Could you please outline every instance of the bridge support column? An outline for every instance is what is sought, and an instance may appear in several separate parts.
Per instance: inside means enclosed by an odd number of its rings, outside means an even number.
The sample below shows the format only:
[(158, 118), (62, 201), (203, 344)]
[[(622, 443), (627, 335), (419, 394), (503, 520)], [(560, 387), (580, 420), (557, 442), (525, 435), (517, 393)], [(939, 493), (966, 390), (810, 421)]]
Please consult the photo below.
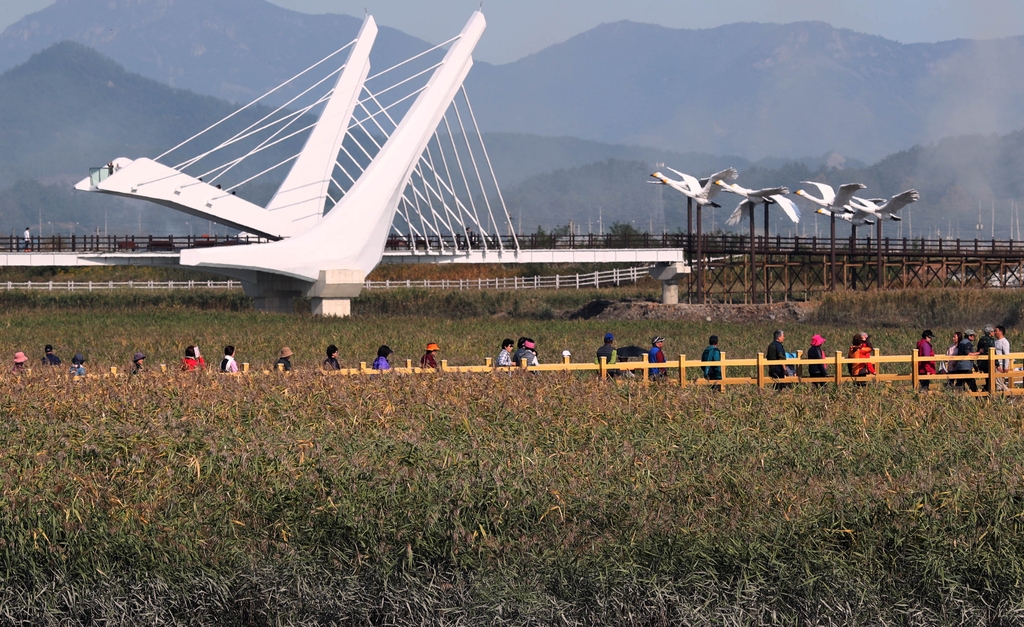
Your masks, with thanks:
[(314, 316), (335, 317), (349, 317), (351, 314), (351, 299), (343, 298), (311, 298), (311, 312)]
[(313, 315), (332, 317), (347, 317), (351, 315), (351, 299), (359, 295), (361, 291), (365, 277), (362, 272), (353, 270), (329, 270), (321, 271), (318, 281), (307, 290), (306, 295), (311, 298), (311, 310)]
[(660, 263), (650, 268), (650, 275), (654, 278), (662, 282), (662, 303), (674, 305), (679, 303), (679, 287), (678, 282), (680, 275), (686, 274), (690, 274), (690, 267), (683, 263)]

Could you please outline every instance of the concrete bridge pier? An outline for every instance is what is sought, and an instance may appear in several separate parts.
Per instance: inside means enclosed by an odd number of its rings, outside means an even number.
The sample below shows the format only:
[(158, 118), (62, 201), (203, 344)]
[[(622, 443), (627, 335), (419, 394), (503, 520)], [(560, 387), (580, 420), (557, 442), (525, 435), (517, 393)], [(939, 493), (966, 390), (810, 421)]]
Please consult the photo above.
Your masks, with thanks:
[(364, 275), (359, 271), (345, 270), (320, 271), (320, 278), (315, 282), (309, 282), (290, 277), (261, 272), (257, 272), (254, 280), (242, 281), (246, 295), (253, 297), (255, 310), (270, 313), (293, 313), (295, 298), (307, 297), (311, 299), (311, 312), (316, 316), (348, 317), (351, 313), (351, 299), (359, 295), (363, 286)]
[(679, 288), (678, 281), (680, 276), (686, 274), (690, 274), (690, 267), (684, 263), (658, 263), (650, 269), (650, 276), (662, 282), (662, 304), (679, 304)]

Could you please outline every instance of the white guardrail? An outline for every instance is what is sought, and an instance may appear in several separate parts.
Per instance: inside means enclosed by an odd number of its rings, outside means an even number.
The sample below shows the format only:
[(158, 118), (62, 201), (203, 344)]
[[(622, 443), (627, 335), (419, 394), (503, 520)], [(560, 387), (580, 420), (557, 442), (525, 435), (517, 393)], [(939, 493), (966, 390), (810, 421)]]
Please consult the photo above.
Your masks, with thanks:
[(178, 289), (237, 289), (242, 287), (242, 282), (233, 280), (221, 281), (201, 281), (192, 280), (188, 281), (34, 281), (16, 282), (12, 281), (0, 282), (0, 289), (13, 290), (52, 291), (93, 291), (123, 289), (159, 290)]
[(636, 267), (569, 275), (466, 279), (365, 281), (365, 289), (423, 288), (429, 289), (472, 290), (495, 289), (500, 290), (541, 289), (577, 289), (585, 287), (599, 287), (603, 285), (619, 285), (623, 283), (634, 283), (649, 276), (649, 266)]
[[(634, 283), (649, 276), (649, 265), (569, 275), (466, 279), (366, 281), (364, 287), (368, 290), (407, 288), (462, 290), (484, 289), (507, 290), (532, 289), (575, 289)], [(189, 280), (182, 281), (0, 281), (0, 290), (61, 291), (93, 291), (123, 289), (158, 290), (183, 289), (240, 289), (243, 283), (234, 280), (218, 281)]]

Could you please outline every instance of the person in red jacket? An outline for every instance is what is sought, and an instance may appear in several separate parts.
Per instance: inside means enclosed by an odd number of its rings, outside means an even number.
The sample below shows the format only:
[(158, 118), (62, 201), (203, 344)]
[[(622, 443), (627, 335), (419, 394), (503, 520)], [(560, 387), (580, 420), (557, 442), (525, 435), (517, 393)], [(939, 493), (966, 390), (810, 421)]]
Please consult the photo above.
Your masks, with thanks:
[(426, 346), (425, 353), (421, 359), (420, 367), (424, 369), (438, 369), (438, 364), (436, 358), (439, 348), (438, 344), (434, 343), (430, 343)]
[(185, 356), (181, 364), (181, 371), (192, 371), (205, 368), (205, 360), (201, 355), (197, 346), (188, 346), (185, 351)]
[[(935, 352), (932, 343), (935, 337), (931, 330), (925, 330), (917, 344), (917, 348), (919, 357), (935, 357)], [(934, 359), (926, 360), (918, 360), (918, 374), (925, 376), (936, 374), (936, 363)], [(928, 390), (930, 381), (926, 379), (920, 381), (920, 390)]]

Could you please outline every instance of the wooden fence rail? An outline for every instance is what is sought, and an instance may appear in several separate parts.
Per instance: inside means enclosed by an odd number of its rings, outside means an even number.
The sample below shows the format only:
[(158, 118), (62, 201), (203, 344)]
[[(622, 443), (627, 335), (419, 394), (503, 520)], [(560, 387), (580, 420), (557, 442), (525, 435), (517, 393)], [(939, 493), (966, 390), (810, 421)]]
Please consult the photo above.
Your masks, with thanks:
[[(952, 386), (959, 380), (972, 379), (981, 383), (979, 392), (967, 392), (974, 396), (1024, 395), (1024, 374), (1024, 368), (1018, 368), (1018, 362), (1024, 363), (1024, 352), (997, 356), (993, 348), (988, 354), (971, 357), (948, 356), (920, 357), (917, 350), (908, 355), (883, 356), (877, 349), (870, 358), (849, 358), (837, 351), (834, 356), (818, 360), (805, 359), (801, 353), (793, 359), (770, 361), (760, 352), (755, 358), (729, 359), (723, 351), (721, 361), (703, 362), (680, 355), (678, 359), (661, 363), (650, 363), (645, 354), (642, 361), (609, 364), (603, 358), (598, 362), (573, 362), (566, 356), (561, 362), (528, 366), (524, 362), (518, 367), (496, 367), (488, 357), (483, 365), (452, 366), (444, 359), (437, 370), (415, 367), (411, 359), (386, 371), (373, 370), (363, 361), (357, 367), (331, 371), (310, 371), (329, 376), (386, 376), (397, 375), (527, 373), (558, 372), (591, 372), (602, 380), (617, 376), (625, 376), (644, 382), (661, 380), (682, 386), (755, 386), (763, 388), (779, 384), (862, 385), (869, 383), (908, 384), (916, 389), (925, 383), (938, 382)], [(949, 360), (970, 361), (987, 365), (987, 372), (919, 374), (919, 364), (926, 361), (938, 364)], [(843, 371), (849, 364), (872, 364), (877, 372), (864, 376), (852, 376)], [(780, 378), (772, 378), (765, 370), (770, 366), (792, 366), (796, 374)], [(832, 371), (826, 377), (804, 376), (804, 367), (822, 364)], [(721, 367), (721, 379), (708, 380), (703, 373), (703, 367)], [(271, 370), (254, 370), (245, 362), (240, 375), (272, 374)], [(161, 364), (158, 370), (154, 368), (147, 374), (177, 372), (175, 365)], [(117, 367), (111, 367), (109, 374), (90, 375), (86, 378), (122, 376)], [(36, 373), (52, 373), (54, 368), (27, 369), (22, 376)], [(1006, 362), (1006, 371), (997, 371), (997, 365)], [(665, 373), (658, 376), (651, 374), (655, 370)]]

